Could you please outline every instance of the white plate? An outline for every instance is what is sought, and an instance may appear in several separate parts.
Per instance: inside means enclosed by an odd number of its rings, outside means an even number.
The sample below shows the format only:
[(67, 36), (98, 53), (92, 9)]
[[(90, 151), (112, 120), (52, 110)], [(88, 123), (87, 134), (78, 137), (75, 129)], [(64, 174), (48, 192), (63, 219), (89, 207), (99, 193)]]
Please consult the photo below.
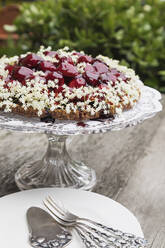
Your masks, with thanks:
[[(7, 248), (29, 248), (31, 247), (28, 242), (28, 228), (26, 222), (26, 212), (29, 207), (34, 206), (43, 207), (42, 200), (49, 194), (62, 201), (67, 208), (72, 211), (81, 216), (93, 219), (100, 222), (126, 232), (130, 232), (138, 236), (144, 237), (140, 225), (134, 215), (124, 207), (120, 204), (108, 198), (101, 195), (95, 193), (78, 190), (70, 189), (64, 189), (46, 188), (44, 189), (37, 189), (25, 191), (9, 195), (1, 198), (0, 201), (0, 247)], [(80, 239), (75, 235), (74, 238), (70, 245), (66, 246), (69, 248), (83, 248)]]

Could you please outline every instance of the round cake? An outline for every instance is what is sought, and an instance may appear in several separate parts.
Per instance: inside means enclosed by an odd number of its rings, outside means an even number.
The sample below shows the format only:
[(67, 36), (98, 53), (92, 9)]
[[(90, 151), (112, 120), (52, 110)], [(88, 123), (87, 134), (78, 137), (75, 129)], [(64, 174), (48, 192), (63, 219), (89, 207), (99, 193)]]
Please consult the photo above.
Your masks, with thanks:
[(90, 55), (86, 55), (84, 52), (70, 51), (68, 47), (56, 51), (52, 51), (51, 47), (45, 48), (40, 46), (40, 50), (36, 53), (29, 52), (20, 56), (16, 56), (9, 58), (5, 56), (0, 59), (0, 109), (6, 112), (12, 112), (32, 117), (37, 116), (43, 120), (48, 117), (52, 119), (84, 120), (91, 119), (111, 117), (133, 107), (140, 98), (142, 83), (133, 70), (121, 65), (117, 61), (101, 55), (94, 58)]

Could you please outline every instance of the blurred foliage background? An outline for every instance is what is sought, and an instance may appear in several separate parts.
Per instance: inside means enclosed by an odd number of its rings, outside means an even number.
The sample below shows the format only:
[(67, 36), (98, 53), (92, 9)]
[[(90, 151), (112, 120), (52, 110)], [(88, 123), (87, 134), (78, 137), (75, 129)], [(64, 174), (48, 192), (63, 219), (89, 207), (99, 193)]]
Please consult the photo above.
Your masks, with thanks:
[(165, 92), (165, 10), (165, 1), (158, 0), (84, 0), (39, 0), (39, 1), (19, 3), (23, 1), (18, 1), (20, 8), (20, 14), (15, 21), (13, 26), (5, 26), (6, 30), (14, 32), (19, 35), (19, 39), (16, 43), (9, 39), (7, 46), (0, 48), (0, 57), (5, 53), (10, 56), (31, 50), (34, 51), (38, 49), (41, 44), (45, 46), (52, 46), (54, 50), (60, 48), (66, 45), (72, 49), (83, 50), (89, 54), (95, 55), (102, 54), (120, 60), (123, 64), (131, 66), (145, 83), (150, 86), (158, 89), (163, 92)]
[(0, 7), (8, 5), (8, 4), (12, 4), (19, 3), (19, 4), (23, 2), (31, 2), (36, 0), (1, 0), (0, 3)]

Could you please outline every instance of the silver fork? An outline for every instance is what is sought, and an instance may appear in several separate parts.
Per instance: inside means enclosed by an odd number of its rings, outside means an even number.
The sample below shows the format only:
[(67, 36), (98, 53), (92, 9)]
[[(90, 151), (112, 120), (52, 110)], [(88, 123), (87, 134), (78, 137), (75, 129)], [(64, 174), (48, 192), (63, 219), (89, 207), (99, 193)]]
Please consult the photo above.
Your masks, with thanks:
[(54, 216), (56, 220), (60, 224), (66, 227), (73, 227), (77, 232), (86, 246), (91, 248), (100, 247), (111, 248), (115, 247), (130, 248), (143, 248), (148, 246), (148, 242), (144, 239), (131, 234), (120, 231), (111, 227), (108, 227), (102, 224), (86, 218), (81, 218), (70, 212), (63, 207), (62, 207), (50, 196), (48, 196), (43, 202), (46, 207)]

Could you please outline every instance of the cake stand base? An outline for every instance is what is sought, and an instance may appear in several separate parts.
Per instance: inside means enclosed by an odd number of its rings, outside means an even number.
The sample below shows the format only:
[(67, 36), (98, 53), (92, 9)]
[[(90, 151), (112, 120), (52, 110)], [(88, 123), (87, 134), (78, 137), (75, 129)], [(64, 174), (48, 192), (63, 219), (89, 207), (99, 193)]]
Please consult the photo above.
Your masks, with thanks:
[(58, 136), (47, 134), (49, 143), (47, 152), (41, 161), (39, 161), (29, 164), (24, 165), (16, 172), (15, 179), (17, 185), (20, 190), (25, 190), (34, 188), (51, 187), (58, 187), (77, 188), (85, 190), (92, 190), (96, 183), (96, 175), (94, 170), (88, 167), (82, 162), (78, 162), (73, 160), (69, 155), (66, 148), (66, 140), (68, 136)]

